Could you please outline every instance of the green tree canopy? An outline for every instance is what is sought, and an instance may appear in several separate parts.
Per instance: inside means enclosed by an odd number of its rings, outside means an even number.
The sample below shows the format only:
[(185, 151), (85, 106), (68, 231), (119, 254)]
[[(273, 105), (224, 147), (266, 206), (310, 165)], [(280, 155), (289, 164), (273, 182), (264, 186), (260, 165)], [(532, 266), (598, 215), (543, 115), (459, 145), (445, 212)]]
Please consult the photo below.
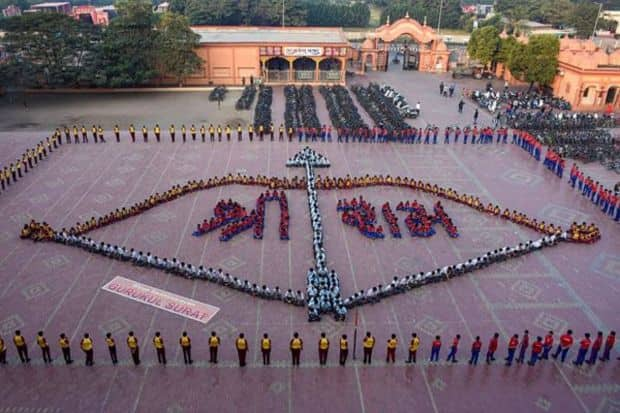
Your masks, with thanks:
[(499, 50), (500, 42), (499, 33), (498, 29), (493, 26), (488, 26), (474, 30), (471, 35), (467, 46), (467, 50), (470, 56), (475, 59), (486, 65), (491, 64), (494, 60)]
[(155, 58), (156, 38), (153, 31), (155, 19), (151, 3), (145, 0), (126, 0), (117, 3), (118, 17), (113, 20), (103, 35), (95, 64), (98, 68), (97, 79), (97, 84), (113, 87), (127, 87), (145, 84), (156, 76)]
[[(436, 28), (439, 20), (440, 1), (434, 0), (395, 0), (388, 5), (383, 11), (381, 19), (382, 23), (386, 22), (388, 15), (392, 22), (404, 17), (408, 13), (410, 17), (417, 20), (422, 23), (426, 17), (427, 25)], [(443, 0), (441, 16), (441, 28), (457, 28), (461, 27), (461, 20), (462, 12), (459, 0)]]
[(84, 66), (84, 57), (93, 50), (93, 40), (97, 29), (90, 25), (83, 24), (69, 16), (53, 13), (30, 13), (3, 20), (3, 28), (7, 33), (3, 40), (11, 57), (7, 64), (14, 67), (3, 69), (5, 75), (10, 74), (14, 77), (12, 81), (25, 86), (40, 86), (51, 87), (75, 84), (79, 78)]
[(174, 76), (179, 84), (188, 76), (198, 71), (202, 66), (202, 60), (195, 54), (195, 49), (199, 44), (199, 38), (201, 37), (192, 31), (187, 20), (184, 16), (174, 13), (165, 13), (157, 24), (157, 62), (159, 62), (159, 68), (160, 74)]
[(507, 61), (508, 68), (514, 76), (531, 84), (537, 83), (543, 86), (549, 85), (553, 80), (557, 73), (559, 46), (559, 41), (557, 37), (552, 35), (536, 35), (528, 37), (528, 44), (514, 43), (511, 48), (512, 49)]

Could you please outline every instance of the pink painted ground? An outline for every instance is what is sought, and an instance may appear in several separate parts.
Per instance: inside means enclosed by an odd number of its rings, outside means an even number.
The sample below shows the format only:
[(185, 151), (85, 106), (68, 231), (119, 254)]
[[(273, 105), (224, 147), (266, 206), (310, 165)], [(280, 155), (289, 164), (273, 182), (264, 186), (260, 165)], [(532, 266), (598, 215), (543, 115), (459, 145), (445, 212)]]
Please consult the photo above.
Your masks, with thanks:
[[(612, 412), (620, 408), (620, 371), (617, 361), (580, 369), (549, 362), (537, 367), (470, 366), (464, 363), (473, 336), (481, 335), (485, 343), (496, 330), (502, 335), (499, 357), (505, 357), (507, 337), (526, 328), (535, 335), (551, 329), (559, 333), (569, 327), (579, 336), (588, 331), (618, 329), (620, 259), (618, 226), (514, 146), (396, 146), (313, 144), (332, 161), (332, 167), (322, 172), (336, 176), (378, 173), (413, 177), (451, 187), (564, 226), (575, 220), (595, 221), (602, 230), (603, 240), (591, 246), (563, 245), (495, 266), (446, 283), (431, 285), (359, 310), (359, 335), (370, 329), (378, 340), (373, 367), (364, 367), (357, 361), (342, 368), (337, 365), (336, 343), (340, 334), (354, 335), (353, 313), (344, 324), (326, 318), (320, 323), (307, 324), (305, 309), (259, 300), (204, 282), (194, 282), (102, 258), (77, 249), (49, 243), (36, 244), (18, 239), (19, 227), (31, 217), (48, 222), (57, 228), (134, 202), (185, 180), (237, 172), (291, 177), (302, 172), (284, 167), (285, 160), (302, 147), (296, 143), (245, 143), (130, 144), (125, 136), (122, 144), (65, 146), (0, 198), (0, 335), (9, 341), (13, 330), (20, 327), (29, 341), (33, 365), (26, 367), (18, 364), (13, 346), (9, 344), (9, 365), (1, 368), (0, 411), (37, 411), (157, 411), (344, 411), (349, 412), (408, 411), (467, 412), (505, 411)], [(260, 191), (255, 188), (233, 186), (192, 194), (129, 220), (92, 232), (92, 238), (217, 267), (260, 283), (302, 289), (306, 270), (312, 263), (305, 191), (288, 191), (291, 216), (290, 242), (277, 239), (278, 208), (273, 204), (267, 208), (265, 239), (257, 242), (248, 232), (227, 243), (218, 242), (216, 233), (198, 238), (190, 236), (195, 224), (210, 216), (217, 199), (232, 198), (250, 208)], [(397, 189), (377, 188), (360, 191), (321, 191), (319, 196), (326, 229), (328, 260), (339, 273), (345, 295), (400, 275), (453, 263), (492, 249), (537, 237), (533, 232), (445, 201), (445, 208), (458, 227), (461, 237), (451, 240), (440, 226), (432, 239), (413, 239), (404, 233), (403, 215), (399, 216), (404, 238), (369, 241), (353, 228), (341, 224), (336, 209), (337, 198), (362, 195), (378, 208), (383, 201), (418, 200), (430, 208), (433, 198)], [(103, 291), (99, 288), (117, 274), (222, 308), (207, 327)], [(459, 332), (463, 338), (458, 365), (427, 365), (431, 337), (440, 333), (446, 342)], [(0, 134), (2, 161), (15, 157), (5, 153), (41, 135), (33, 133)], [(404, 364), (407, 338), (414, 330), (422, 337), (421, 363), (414, 368)], [(300, 369), (289, 368), (288, 341), (295, 330), (306, 340)], [(86, 368), (76, 343), (85, 331), (95, 337), (95, 368)], [(130, 329), (142, 340), (143, 365), (131, 366), (124, 339)], [(248, 368), (237, 368), (233, 341), (243, 331), (251, 344)], [(33, 336), (42, 328), (52, 344), (53, 367), (43, 366)], [(76, 365), (64, 367), (55, 339), (61, 331), (71, 337)], [(185, 368), (176, 340), (184, 329), (192, 336), (195, 365)], [(271, 368), (261, 366), (257, 345), (261, 333), (269, 332), (274, 344)], [(221, 362), (215, 367), (208, 363), (207, 335), (214, 329), (222, 337)], [(168, 346), (168, 367), (158, 367), (150, 340), (160, 330)], [(332, 341), (328, 368), (318, 368), (316, 341), (323, 330)], [(113, 332), (119, 344), (120, 366), (110, 365), (102, 337), (107, 330)], [(400, 339), (395, 367), (383, 364), (385, 341), (392, 332)], [(274, 106), (276, 120), (282, 117), (283, 103), (277, 91)], [(317, 93), (320, 119), (327, 119), (324, 104)]]

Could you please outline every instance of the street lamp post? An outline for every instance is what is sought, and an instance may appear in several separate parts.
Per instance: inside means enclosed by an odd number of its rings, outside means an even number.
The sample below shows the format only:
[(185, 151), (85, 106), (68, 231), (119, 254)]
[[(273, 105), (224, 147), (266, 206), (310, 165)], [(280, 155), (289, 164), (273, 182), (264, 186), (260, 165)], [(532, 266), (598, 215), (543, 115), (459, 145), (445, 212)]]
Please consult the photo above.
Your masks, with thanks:
[(437, 34), (441, 33), (440, 32), (441, 24), (442, 11), (443, 5), (443, 0), (440, 0), (439, 13), (438, 19)]

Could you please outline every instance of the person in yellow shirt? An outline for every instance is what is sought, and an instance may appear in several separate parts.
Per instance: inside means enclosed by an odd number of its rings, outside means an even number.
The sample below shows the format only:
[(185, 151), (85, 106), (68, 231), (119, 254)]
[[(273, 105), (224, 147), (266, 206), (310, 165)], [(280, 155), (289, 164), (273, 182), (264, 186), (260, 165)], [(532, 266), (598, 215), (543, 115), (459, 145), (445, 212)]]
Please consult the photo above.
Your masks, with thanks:
[(181, 129), (182, 139), (185, 144), (186, 140), (186, 132), (187, 132), (186, 128), (184, 124), (183, 123)]
[(128, 334), (127, 340), (127, 344), (129, 348), (131, 355), (133, 361), (136, 366), (140, 364), (139, 351), (139, 346), (137, 337), (134, 334), (131, 330)]
[(190, 128), (190, 133), (193, 141), (197, 140), (196, 139), (196, 128), (194, 124), (192, 124)]
[(188, 332), (183, 331), (179, 341), (183, 353), (184, 361), (185, 364), (192, 364), (193, 362), (192, 358), (191, 357), (191, 340), (187, 333)]
[(99, 126), (98, 124), (97, 132), (100, 140), (100, 142), (106, 142), (104, 138), (104, 131), (100, 124)]
[(206, 130), (206, 129), (204, 125), (205, 124), (201, 124), (200, 130), (201, 138), (203, 143), (205, 142)]
[(303, 348), (303, 342), (298, 333), (294, 331), (293, 337), (290, 342), (290, 347), (292, 359), (292, 366), (299, 366), (300, 362), (300, 355)]
[(345, 366), (348, 356), (348, 342), (347, 335), (343, 334), (340, 340), (339, 362), (341, 366)]
[(106, 333), (106, 337), (105, 341), (108, 348), (112, 363), (117, 364), (118, 363), (116, 347), (114, 338), (112, 336), (110, 332)]
[(91, 128), (91, 132), (95, 143), (98, 143), (97, 127), (93, 124)]
[(251, 124), (249, 124), (248, 127), (248, 132), (249, 140), (252, 141), (253, 141), (254, 130), (254, 126)]
[(166, 365), (166, 358), (164, 342), (163, 338), (161, 336), (160, 332), (156, 332), (154, 337), (153, 340), (154, 347), (155, 347), (158, 360), (158, 363)]
[(63, 355), (64, 361), (65, 359), (66, 364), (72, 364), (73, 362), (71, 355), (70, 344), (69, 340), (63, 332), (61, 335), (60, 333), (59, 344)]
[(210, 124), (208, 129), (209, 131), (210, 141), (214, 143), (215, 129), (213, 125), (214, 124)]
[(365, 337), (363, 339), (363, 351), (364, 355), (363, 360), (363, 364), (371, 364), (372, 355), (373, 347), (374, 349), (375, 340), (373, 336), (372, 336), (370, 332), (367, 332)]
[(154, 128), (154, 132), (156, 139), (158, 143), (161, 141), (161, 129), (159, 125), (160, 124), (156, 124)]
[(420, 343), (420, 339), (418, 338), (416, 333), (412, 333), (412, 336), (409, 347), (409, 356), (407, 362), (408, 363), (416, 363), (416, 359), (417, 351), (419, 347)]
[(79, 143), (79, 131), (77, 126), (75, 125), (74, 124), (72, 129), (73, 133), (74, 141), (75, 144)]
[(20, 330), (16, 330), (13, 339), (15, 345), (20, 359), (22, 363), (27, 363), (31, 361), (28, 355), (28, 351), (26, 341), (24, 337), (21, 334)]
[(144, 124), (142, 127), (142, 129), (143, 139), (146, 144), (148, 141), (148, 130)]
[(6, 348), (4, 340), (0, 336), (0, 364), (7, 364), (6, 359)]
[(221, 142), (222, 138), (222, 128), (220, 124), (217, 125), (217, 130), (218, 142)]
[(238, 123), (237, 128), (237, 133), (239, 143), (241, 140), (242, 142), (242, 128), (240, 123)]
[(398, 343), (398, 341), (395, 334), (392, 334), (390, 339), (387, 340), (387, 348), (386, 363), (390, 362), (395, 363), (395, 354)]
[(175, 128), (173, 124), (172, 123), (169, 127), (169, 132), (171, 139), (172, 143), (176, 142), (175, 141)]
[(263, 365), (269, 365), (270, 363), (271, 344), (271, 340), (266, 332), (261, 340), (261, 350), (263, 362)]
[(248, 345), (243, 333), (240, 333), (235, 343), (238, 355), (239, 361), (239, 366), (242, 367), (246, 366), (246, 357), (248, 349)]
[(116, 139), (117, 143), (120, 143), (120, 129), (117, 123), (114, 127), (114, 132)]
[(323, 331), (320, 335), (320, 340), (319, 338), (318, 345), (319, 361), (320, 365), (326, 365), (328, 352), (329, 348), (329, 341), (326, 337), (326, 335)]
[(93, 357), (93, 342), (88, 333), (85, 333), (80, 343), (80, 347), (84, 352), (86, 357), (85, 361), (85, 365), (87, 366), (91, 366), (94, 364)]
[(133, 143), (135, 143), (136, 135), (136, 130), (133, 124), (130, 124), (129, 127), (129, 133)]
[(279, 127), (279, 141), (283, 141), (284, 139), (284, 125), (281, 123)]
[(264, 128), (263, 124), (259, 124), (258, 129), (259, 136), (259, 140), (262, 141), (264, 140)]
[(220, 343), (220, 339), (217, 335), (215, 331), (213, 331), (212, 333), (211, 331), (211, 335), (209, 338), (209, 342), (210, 358), (209, 362), (217, 364), (217, 358), (218, 348)]
[(87, 129), (86, 129), (85, 125), (82, 124), (81, 126), (82, 142), (83, 143), (88, 143)]

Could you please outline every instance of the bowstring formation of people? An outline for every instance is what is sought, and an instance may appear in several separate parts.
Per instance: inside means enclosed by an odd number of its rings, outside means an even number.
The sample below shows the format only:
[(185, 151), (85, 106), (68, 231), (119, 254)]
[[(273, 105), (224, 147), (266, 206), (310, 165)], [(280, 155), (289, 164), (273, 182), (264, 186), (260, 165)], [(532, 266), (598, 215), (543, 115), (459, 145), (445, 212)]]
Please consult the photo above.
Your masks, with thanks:
[[(587, 332), (576, 342), (572, 330), (568, 329), (555, 344), (554, 331), (550, 331), (544, 336), (530, 337), (529, 331), (525, 329), (521, 336), (515, 333), (506, 342), (506, 356), (503, 360), (505, 366), (512, 366), (513, 363), (534, 366), (551, 358), (561, 363), (565, 362), (572, 347), (577, 343), (577, 354), (572, 363), (579, 368), (585, 364), (594, 366), (597, 361), (606, 362), (610, 360), (616, 339), (616, 331), (610, 331), (605, 338), (603, 331), (598, 331), (595, 338)], [(13, 338), (13, 342), (18, 358), (22, 364), (29, 364), (31, 360), (28, 349), (28, 341), (20, 330), (15, 330)], [(94, 356), (95, 340), (89, 333), (85, 333), (79, 342), (79, 348), (84, 354), (84, 366), (95, 366)], [(420, 337), (414, 331), (405, 350), (405, 364), (417, 364), (422, 344)], [(136, 367), (141, 364), (141, 349), (140, 340), (133, 331), (129, 331), (125, 341), (132, 362)], [(288, 344), (292, 366), (300, 366), (301, 354), (304, 349), (303, 339), (298, 332), (294, 332)], [(237, 352), (239, 368), (247, 366), (247, 356), (250, 346), (244, 333), (240, 333), (234, 341), (234, 348)], [(159, 365), (167, 365), (166, 352), (168, 348), (161, 333), (157, 330), (151, 340)], [(43, 331), (39, 331), (36, 336), (36, 344), (41, 351), (43, 364), (47, 365), (54, 362), (50, 345)], [(500, 346), (500, 335), (496, 332), (490, 337), (484, 354), (485, 364), (490, 365), (494, 363)], [(268, 334), (264, 333), (256, 345), (262, 356), (262, 366), (271, 365), (271, 352), (273, 344)], [(370, 331), (362, 338), (363, 365), (371, 365), (376, 340)], [(187, 332), (183, 331), (177, 342), (182, 350), (185, 365), (193, 365), (192, 348), (192, 340)], [(217, 364), (219, 350), (223, 340), (213, 330), (207, 340), (210, 364)], [(317, 342), (319, 366), (326, 366), (330, 347), (330, 341), (325, 332), (321, 332)], [(71, 349), (71, 342), (65, 333), (61, 333), (57, 342), (66, 366), (74, 362)], [(113, 365), (119, 364), (117, 342), (109, 331), (102, 340)], [(391, 334), (386, 341), (386, 364), (395, 363), (399, 341), (396, 334)], [(350, 346), (347, 334), (341, 334), (338, 343), (338, 360), (340, 366), (345, 366), (348, 359)], [(449, 344), (449, 348), (445, 363), (452, 364), (458, 363), (457, 355), (462, 340), (460, 334), (456, 334)], [(476, 336), (471, 345), (468, 364), (475, 367), (478, 363), (483, 346), (480, 336)], [(430, 344), (430, 356), (427, 364), (439, 362), (443, 342), (441, 336), (436, 335)], [(0, 365), (8, 365), (7, 356), (8, 349), (4, 339), (0, 336)], [(526, 353), (531, 347), (529, 357)]]

